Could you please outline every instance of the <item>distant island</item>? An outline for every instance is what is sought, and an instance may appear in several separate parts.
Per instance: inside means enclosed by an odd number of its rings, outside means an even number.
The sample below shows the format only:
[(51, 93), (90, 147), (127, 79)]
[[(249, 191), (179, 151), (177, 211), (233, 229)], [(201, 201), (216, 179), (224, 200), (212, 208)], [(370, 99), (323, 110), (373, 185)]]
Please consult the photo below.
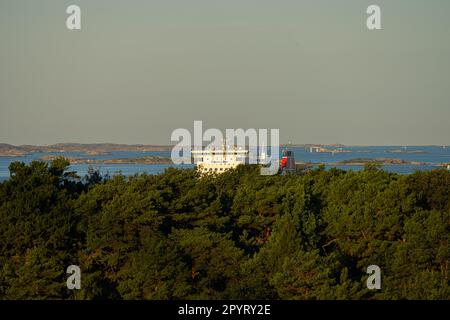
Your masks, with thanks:
[(138, 144), (134, 145), (105, 143), (93, 144), (64, 143), (42, 146), (24, 145), (16, 146), (2, 143), (0, 146), (0, 156), (15, 157), (25, 156), (34, 153), (54, 153), (77, 152), (81, 152), (90, 155), (98, 155), (107, 154), (116, 151), (147, 152), (169, 151), (174, 147), (167, 145), (142, 145)]
[(388, 150), (384, 152), (389, 153), (394, 153), (411, 154), (423, 154), (428, 153), (422, 150), (407, 150), (397, 149), (395, 150)]
[(412, 161), (400, 159), (384, 158), (357, 158), (353, 159), (343, 160), (331, 165), (359, 165), (357, 166), (368, 164), (392, 165), (429, 165), (426, 162)]

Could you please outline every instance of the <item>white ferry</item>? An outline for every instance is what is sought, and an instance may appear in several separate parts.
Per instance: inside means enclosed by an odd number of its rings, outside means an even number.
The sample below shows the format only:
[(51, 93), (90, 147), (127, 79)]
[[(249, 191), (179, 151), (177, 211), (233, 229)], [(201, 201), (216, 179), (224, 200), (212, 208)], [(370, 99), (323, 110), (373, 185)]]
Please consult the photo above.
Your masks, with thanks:
[(222, 173), (230, 169), (236, 168), (240, 164), (249, 164), (249, 153), (248, 149), (238, 148), (235, 146), (230, 146), (223, 143), (220, 147), (201, 150), (192, 150), (191, 155), (194, 161), (197, 165), (197, 169), (202, 175), (216, 173)]

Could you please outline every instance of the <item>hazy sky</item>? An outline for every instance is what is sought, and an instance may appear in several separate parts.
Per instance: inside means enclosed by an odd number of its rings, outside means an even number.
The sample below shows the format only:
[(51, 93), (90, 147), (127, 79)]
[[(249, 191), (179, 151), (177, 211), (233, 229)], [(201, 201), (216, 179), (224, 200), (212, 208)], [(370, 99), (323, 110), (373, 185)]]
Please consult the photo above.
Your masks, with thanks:
[[(0, 142), (16, 144), (47, 144), (59, 142), (105, 142), (159, 144), (169, 143), (171, 132), (177, 128), (193, 128), (193, 120), (203, 120), (206, 128), (279, 128), (282, 141), (301, 143), (336, 143), (373, 145), (450, 144), (450, 0), (270, 0), (97, 0), (93, 1), (31, 0), (0, 0)], [(383, 30), (369, 31), (366, 27), (366, 8), (371, 4), (381, 5)], [(69, 31), (66, 27), (66, 6), (78, 4), (82, 11), (82, 31)]]

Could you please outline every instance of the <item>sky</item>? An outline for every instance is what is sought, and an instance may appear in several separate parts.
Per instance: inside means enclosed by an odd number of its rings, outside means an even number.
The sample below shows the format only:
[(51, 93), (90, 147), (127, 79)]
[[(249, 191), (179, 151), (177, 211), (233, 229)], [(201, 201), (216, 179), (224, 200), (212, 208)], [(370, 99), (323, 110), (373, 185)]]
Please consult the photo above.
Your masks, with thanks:
[[(256, 128), (279, 129), (281, 142), (359, 145), (450, 145), (450, 1), (446, 0), (187, 0), (39, 0), (0, 0), (0, 143), (21, 144), (50, 144), (64, 142), (94, 143), (105, 142), (139, 144), (169, 144), (172, 131), (180, 127), (193, 130), (193, 120), (202, 120), (204, 128)], [(371, 3), (381, 6), (382, 30), (367, 30), (367, 8)], [(81, 30), (68, 30), (66, 8), (73, 3), (81, 7)]]

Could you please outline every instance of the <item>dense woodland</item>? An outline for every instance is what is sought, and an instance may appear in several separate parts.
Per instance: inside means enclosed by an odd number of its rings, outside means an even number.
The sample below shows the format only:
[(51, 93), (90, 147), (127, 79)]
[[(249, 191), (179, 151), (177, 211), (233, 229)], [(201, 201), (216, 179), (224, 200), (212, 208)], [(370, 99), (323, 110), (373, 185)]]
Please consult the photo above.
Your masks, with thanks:
[[(385, 172), (373, 164), (358, 172), (319, 168), (309, 172), (289, 175), (261, 176), (257, 167), (243, 166), (219, 176), (199, 178), (194, 170), (169, 169), (161, 175), (147, 175), (102, 177), (94, 170), (81, 179), (68, 170), (69, 163), (61, 158), (49, 163), (35, 161), (27, 165), (18, 161), (10, 165), (11, 178), (0, 185), (0, 299), (449, 299), (450, 172), (439, 170), (403, 175)], [(366, 286), (366, 267), (374, 264), (380, 266), (382, 273), (382, 290), (369, 290)], [(74, 263), (82, 269), (81, 290), (68, 290), (66, 268)]]

